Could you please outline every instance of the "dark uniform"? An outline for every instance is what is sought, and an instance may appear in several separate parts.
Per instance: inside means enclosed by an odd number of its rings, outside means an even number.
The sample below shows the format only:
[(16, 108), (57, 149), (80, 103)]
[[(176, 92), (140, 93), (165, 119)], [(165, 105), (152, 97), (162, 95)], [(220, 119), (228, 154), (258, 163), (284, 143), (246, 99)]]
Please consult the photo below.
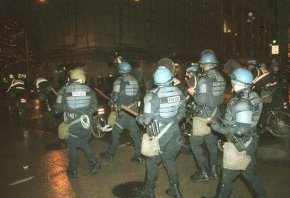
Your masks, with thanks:
[[(160, 133), (166, 131), (159, 140), (160, 150), (160, 154), (152, 157), (148, 157), (146, 161), (147, 172), (146, 173), (146, 184), (141, 192), (139, 192), (139, 197), (154, 197), (154, 188), (155, 188), (158, 175), (158, 167), (162, 161), (167, 171), (171, 187), (166, 193), (173, 197), (181, 197), (179, 190), (179, 182), (176, 161), (176, 155), (180, 152), (181, 146), (179, 122), (185, 115), (185, 99), (180, 89), (170, 84), (163, 86), (158, 86), (157, 88), (153, 89), (147, 93), (144, 99), (144, 114), (137, 119), (140, 124), (148, 125), (153, 122), (157, 122), (159, 130), (150, 135), (156, 136)], [(169, 73), (170, 71), (166, 68)]]
[(232, 170), (224, 168), (222, 177), (217, 197), (220, 198), (226, 198), (230, 196), (233, 188), (233, 183), (237, 177), (241, 174), (251, 186), (255, 193), (258, 198), (266, 198), (265, 191), (261, 182), (255, 174), (256, 160), (256, 152), (258, 144), (258, 137), (256, 133), (256, 126), (260, 117), (262, 109), (262, 102), (260, 98), (256, 92), (251, 91), (250, 87), (239, 90), (237, 94), (228, 104), (224, 120), (223, 125), (216, 122), (212, 124), (213, 130), (226, 135), (228, 141), (234, 144), (234, 145), (238, 151), (246, 151), (246, 154), (251, 157), (251, 162), (244, 171), (236, 170)]
[(95, 155), (89, 142), (91, 137), (91, 131), (92, 129), (90, 124), (92, 115), (97, 108), (97, 101), (95, 93), (86, 85), (82, 84), (78, 82), (73, 82), (62, 88), (59, 92), (57, 97), (56, 108), (56, 113), (63, 112), (65, 119), (68, 124), (72, 124), (69, 128), (69, 136), (66, 141), (68, 148), (69, 165), (68, 174), (70, 178), (76, 177), (77, 164), (78, 158), (78, 153), (77, 149), (81, 148), (85, 154), (89, 162), (89, 172), (91, 176), (98, 171), (101, 167), (97, 161)]
[(127, 106), (138, 113), (138, 108), (137, 104), (140, 98), (139, 91), (139, 85), (137, 81), (131, 74), (127, 73), (121, 73), (121, 76), (116, 79), (113, 86), (112, 100), (117, 106), (117, 115), (115, 123), (113, 126), (111, 144), (108, 150), (100, 154), (101, 158), (108, 160), (112, 160), (117, 150), (119, 144), (119, 140), (120, 136), (124, 129), (128, 129), (130, 131), (130, 135), (133, 139), (135, 147), (135, 154), (131, 160), (133, 162), (141, 162), (141, 142), (140, 129), (134, 117), (130, 114), (121, 110), (121, 105)]
[[(217, 106), (221, 105), (224, 99), (225, 82), (223, 78), (220, 73), (216, 70), (212, 68), (212, 69), (203, 72), (199, 78), (198, 81), (195, 96), (194, 94), (194, 99), (196, 103), (197, 117), (213, 120), (217, 118), (219, 110)], [(210, 133), (207, 135), (202, 136), (192, 135), (190, 137), (190, 143), (191, 149), (194, 154), (198, 169), (198, 171), (190, 177), (193, 181), (208, 180), (208, 174), (206, 170), (206, 158), (203, 150), (202, 145), (205, 141), (209, 152), (210, 166), (210, 176), (217, 177), (216, 169), (217, 161), (217, 138), (215, 134)]]
[[(182, 133), (187, 136), (191, 136), (192, 134), (192, 117), (195, 116), (196, 112), (196, 104), (193, 98), (187, 92), (186, 95), (186, 115), (184, 119), (183, 119), (181, 123)], [(200, 77), (199, 67), (197, 64), (193, 66), (188, 67), (186, 71), (186, 83), (188, 88), (193, 87), (193, 89), (197, 89), (196, 88), (199, 76)]]
[(254, 81), (254, 82), (257, 81), (258, 78), (262, 75), (263, 75), (263, 73), (259, 68), (258, 61), (255, 59), (251, 59), (247, 61), (247, 66), (248, 70), (252, 73)]
[(36, 83), (36, 88), (38, 89), (39, 95), (40, 105), (40, 109), (43, 114), (51, 111), (52, 104), (53, 98), (55, 101), (55, 98), (51, 95), (52, 85), (46, 79), (42, 78), (37, 78)]
[(26, 90), (25, 84), (23, 80), (19, 80), (15, 79), (11, 82), (11, 84), (7, 91), (6, 92), (8, 95), (9, 99), (10, 113), (15, 113), (17, 106), (17, 104), (16, 104), (20, 98), (26, 98), (27, 95)]
[(289, 83), (287, 77), (284, 72), (279, 71), (277, 72), (271, 72), (268, 77), (268, 87), (266, 87), (270, 90), (272, 98), (271, 107), (274, 108), (282, 108), (286, 106), (287, 108), (288, 104), (288, 91)]

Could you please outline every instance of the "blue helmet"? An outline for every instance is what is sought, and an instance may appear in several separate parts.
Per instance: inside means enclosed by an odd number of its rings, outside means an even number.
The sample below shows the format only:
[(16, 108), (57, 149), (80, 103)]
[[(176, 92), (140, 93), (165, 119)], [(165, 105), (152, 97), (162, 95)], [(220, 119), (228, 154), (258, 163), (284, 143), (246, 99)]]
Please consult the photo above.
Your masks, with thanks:
[(213, 64), (211, 65), (216, 66), (218, 63), (218, 61), (214, 52), (215, 51), (210, 50), (206, 50), (202, 52), (201, 57), (199, 61), (199, 62), (202, 68), (205, 64)]
[(199, 69), (199, 65), (195, 64), (196, 65), (192, 65), (188, 67), (187, 66), (186, 73), (194, 72), (197, 72)]
[(127, 62), (123, 62), (119, 64), (118, 70), (120, 74), (128, 73), (131, 72), (132, 68), (130, 64)]
[(154, 84), (158, 86), (167, 85), (171, 83), (172, 83), (173, 79), (173, 76), (171, 70), (164, 66), (159, 66), (156, 70), (153, 75), (154, 80)]
[(248, 70), (244, 68), (237, 68), (239, 69), (235, 69), (232, 73), (231, 76), (231, 80), (233, 84), (245, 86), (251, 86), (253, 83), (253, 74)]
[(247, 61), (248, 66), (249, 65), (252, 65), (256, 67), (258, 66), (258, 61), (255, 59), (251, 59)]

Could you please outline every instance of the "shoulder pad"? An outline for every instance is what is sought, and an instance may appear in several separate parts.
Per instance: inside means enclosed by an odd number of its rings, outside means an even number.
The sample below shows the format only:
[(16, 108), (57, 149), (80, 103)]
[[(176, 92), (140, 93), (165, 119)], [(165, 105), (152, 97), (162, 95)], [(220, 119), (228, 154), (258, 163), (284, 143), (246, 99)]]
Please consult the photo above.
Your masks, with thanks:
[(121, 84), (121, 80), (122, 79), (119, 78), (115, 79), (114, 84), (119, 85), (117, 84)]
[(239, 99), (241, 100), (236, 101), (235, 105), (234, 103), (234, 108), (235, 112), (245, 111), (252, 110), (252, 105), (248, 100), (244, 99)]
[(152, 101), (153, 97), (153, 93), (149, 92), (145, 95), (144, 99), (144, 103), (148, 103), (148, 102)]

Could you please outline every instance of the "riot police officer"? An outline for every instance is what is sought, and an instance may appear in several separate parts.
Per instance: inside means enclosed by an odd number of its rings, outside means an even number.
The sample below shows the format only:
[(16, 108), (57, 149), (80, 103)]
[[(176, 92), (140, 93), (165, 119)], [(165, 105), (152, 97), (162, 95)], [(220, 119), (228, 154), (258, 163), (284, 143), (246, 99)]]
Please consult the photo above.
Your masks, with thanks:
[(85, 84), (85, 71), (81, 68), (74, 68), (70, 73), (70, 80), (69, 84), (63, 87), (58, 93), (56, 104), (56, 113), (64, 112), (64, 116), (65, 120), (69, 125), (69, 136), (66, 141), (68, 148), (69, 166), (67, 172), (69, 178), (75, 178), (77, 175), (77, 165), (78, 153), (77, 149), (80, 147), (88, 159), (89, 165), (89, 174), (93, 175), (102, 167), (96, 160), (95, 155), (89, 142), (91, 137), (91, 118), (92, 114), (96, 111), (97, 107), (97, 101), (95, 93)]
[(270, 105), (271, 105), (272, 108), (283, 108), (287, 109), (288, 107), (288, 89), (289, 83), (287, 77), (287, 73), (282, 71), (281, 70), (281, 66), (279, 62), (275, 60), (272, 64), (271, 67), (271, 71), (268, 77), (268, 81), (267, 88), (271, 90), (272, 101)]
[[(206, 50), (202, 52), (201, 57), (199, 61), (200, 66), (203, 71), (201, 75), (198, 80), (196, 88), (192, 87), (188, 89), (188, 93), (193, 96), (196, 104), (196, 108), (197, 114), (193, 118), (193, 127), (192, 134), (190, 137), (190, 146), (195, 158), (197, 165), (198, 170), (191, 177), (191, 181), (207, 181), (211, 178), (217, 178), (217, 172), (216, 168), (217, 164), (217, 139), (216, 135), (212, 133), (208, 124), (212, 120), (216, 119), (218, 115), (219, 109), (218, 107), (223, 103), (224, 97), (225, 83), (224, 79), (220, 73), (215, 69), (218, 63), (215, 53), (211, 50)], [(209, 157), (210, 161), (208, 174), (205, 155), (203, 151), (202, 144), (205, 143), (209, 152)]]
[(40, 105), (40, 109), (42, 113), (43, 114), (48, 113), (51, 111), (52, 105), (51, 106), (53, 97), (55, 101), (55, 99), (51, 94), (54, 90), (51, 84), (46, 78), (38, 77), (36, 80), (36, 88), (39, 94)]
[(9, 100), (9, 110), (11, 114), (14, 114), (17, 110), (17, 102), (22, 98), (27, 98), (27, 95), (26, 88), (24, 80), (20, 79), (13, 79), (10, 86), (9, 87), (6, 92), (8, 94)]
[(193, 64), (188, 67), (187, 67), (186, 71), (186, 75), (187, 79), (189, 82), (190, 86), (194, 88), (195, 89), (197, 85), (198, 78), (200, 75), (200, 68), (198, 63), (193, 63)]
[(134, 117), (130, 114), (126, 112), (121, 110), (121, 105), (127, 106), (133, 110), (138, 111), (138, 103), (140, 95), (139, 90), (139, 85), (137, 81), (131, 74), (132, 69), (131, 65), (127, 62), (123, 62), (119, 64), (118, 69), (120, 76), (114, 81), (112, 97), (112, 101), (116, 106), (117, 111), (117, 115), (115, 123), (113, 126), (111, 141), (111, 145), (107, 151), (100, 153), (100, 157), (111, 162), (117, 150), (118, 145), (120, 136), (124, 129), (128, 129), (130, 131), (130, 135), (133, 139), (135, 147), (135, 154), (131, 160), (133, 162), (141, 163), (142, 160), (141, 155), (141, 144), (140, 129)]
[(154, 84), (158, 87), (151, 90), (145, 95), (144, 102), (144, 114), (137, 117), (138, 123), (148, 126), (149, 124), (154, 123), (157, 125), (156, 130), (150, 135), (155, 137), (161, 134), (158, 140), (160, 149), (160, 151), (157, 155), (147, 158), (146, 163), (146, 185), (137, 193), (139, 198), (148, 198), (155, 197), (154, 192), (158, 175), (158, 168), (161, 162), (163, 162), (168, 174), (170, 184), (170, 188), (166, 192), (170, 197), (181, 198), (182, 196), (179, 187), (179, 182), (176, 161), (176, 157), (181, 148), (179, 121), (185, 116), (185, 99), (181, 91), (178, 87), (172, 85), (173, 76), (170, 70), (164, 66), (160, 66), (154, 73)]
[(263, 74), (262, 72), (259, 68), (258, 61), (255, 59), (249, 59), (247, 62), (247, 69), (252, 73), (254, 80), (255, 82), (257, 78)]
[(218, 198), (226, 198), (230, 196), (233, 188), (233, 183), (237, 177), (241, 174), (251, 186), (255, 193), (255, 197), (262, 198), (266, 197), (265, 191), (261, 182), (255, 174), (256, 158), (256, 152), (258, 144), (258, 137), (256, 133), (256, 128), (262, 109), (262, 102), (258, 94), (250, 89), (253, 82), (253, 75), (247, 69), (240, 68), (233, 71), (231, 78), (232, 85), (234, 90), (237, 94), (228, 104), (223, 124), (217, 122), (213, 122), (212, 125), (213, 130), (226, 135), (228, 142), (232, 142), (235, 148), (240, 152), (245, 151), (247, 155), (251, 157), (250, 163), (246, 166), (245, 170), (234, 170), (237, 168), (225, 168), (225, 159), (224, 159), (222, 179), (221, 180), (220, 188), (217, 195)]
[(176, 72), (175, 65), (177, 64), (175, 63), (170, 59), (168, 58), (163, 58), (159, 60), (157, 64), (157, 67), (161, 66), (165, 66), (166, 67), (172, 72), (173, 78), (173, 85), (178, 87), (182, 92), (185, 95), (187, 95), (186, 86), (175, 76)]
[[(188, 93), (186, 96), (186, 115), (184, 119), (183, 119), (181, 123), (181, 127), (183, 135), (190, 136), (192, 135), (192, 117), (195, 115), (196, 111), (196, 104), (193, 98)], [(198, 63), (193, 63), (193, 64), (186, 68), (186, 76), (185, 81), (188, 88), (193, 87), (194, 90), (196, 88), (198, 79), (200, 75), (200, 68)], [(185, 139), (182, 140), (185, 141)]]

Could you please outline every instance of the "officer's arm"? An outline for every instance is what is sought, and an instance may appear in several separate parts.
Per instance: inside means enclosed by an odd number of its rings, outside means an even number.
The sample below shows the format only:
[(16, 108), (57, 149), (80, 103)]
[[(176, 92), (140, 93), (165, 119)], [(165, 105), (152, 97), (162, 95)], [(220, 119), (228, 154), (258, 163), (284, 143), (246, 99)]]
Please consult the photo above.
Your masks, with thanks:
[(241, 135), (248, 133), (251, 128), (247, 125), (244, 127), (241, 126), (245, 124), (243, 123), (238, 124), (240, 125), (222, 125), (221, 123), (215, 122), (211, 124), (213, 130), (221, 134), (228, 135), (226, 134)]
[(212, 123), (212, 129), (217, 132), (223, 134), (227, 134), (242, 135), (247, 133), (250, 131), (252, 122), (253, 122), (253, 116), (252, 107), (250, 103), (245, 100), (241, 100), (240, 102), (236, 104), (233, 108), (233, 112), (235, 112), (235, 125), (223, 125), (219, 123), (216, 122)]
[(185, 99), (182, 95), (182, 100), (181, 98), (182, 103), (178, 109), (178, 110), (177, 114), (176, 119), (178, 122), (180, 121), (185, 117), (186, 113), (186, 106)]
[(138, 123), (142, 125), (149, 125), (155, 117), (158, 110), (159, 105), (158, 100), (154, 100), (155, 96), (156, 97), (153, 93), (150, 92), (146, 94), (144, 98), (144, 114), (139, 116), (136, 118)]
[(92, 114), (97, 111), (98, 107), (98, 104), (95, 92), (92, 90), (91, 91), (91, 95), (90, 110), (91, 115)]
[(118, 77), (114, 82), (113, 86), (112, 99), (112, 100), (115, 104), (116, 102), (117, 101), (120, 94), (121, 88), (121, 81)]
[(64, 90), (62, 87), (61, 91), (60, 89), (57, 95), (56, 103), (54, 107), (55, 113), (59, 113), (64, 112), (65, 107), (64, 104)]
[(196, 90), (195, 88), (195, 93), (193, 97), (197, 104), (202, 105), (205, 103), (203, 95), (208, 93), (209, 91), (208, 84), (211, 84), (207, 82), (211, 79), (207, 79), (203, 76), (202, 78), (201, 76), (197, 83)]

